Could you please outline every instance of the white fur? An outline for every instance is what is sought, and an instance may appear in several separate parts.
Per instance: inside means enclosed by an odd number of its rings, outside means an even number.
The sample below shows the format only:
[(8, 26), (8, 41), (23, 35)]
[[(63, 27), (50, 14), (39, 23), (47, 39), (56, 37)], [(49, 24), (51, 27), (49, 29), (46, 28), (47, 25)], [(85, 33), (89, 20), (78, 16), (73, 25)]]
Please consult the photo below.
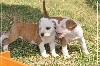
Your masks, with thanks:
[[(79, 40), (79, 41), (81, 44), (83, 52), (87, 55), (89, 54), (89, 53), (86, 46), (85, 40), (83, 36), (83, 31), (79, 23), (76, 22), (77, 26), (71, 31), (66, 28), (65, 26), (66, 22), (69, 18), (65, 18), (67, 19), (63, 19), (60, 23), (61, 24), (58, 24), (57, 28), (59, 29), (55, 30), (59, 33), (62, 33), (60, 37), (59, 35), (60, 38), (65, 37), (66, 40), (69, 40), (69, 42), (75, 40)], [(67, 51), (68, 52), (65, 48), (67, 47), (63, 47), (62, 50), (63, 48), (63, 55), (69, 57), (66, 55), (68, 55)], [(63, 27), (62, 28), (62, 26), (63, 26)]]
[[(0, 39), (0, 43), (2, 47), (2, 41), (10, 36), (8, 35), (10, 34), (7, 34), (3, 35), (5, 34), (1, 35)], [(4, 45), (3, 48), (4, 51), (8, 50), (8, 45)]]
[(66, 46), (62, 46), (62, 52), (64, 56), (65, 60), (67, 58), (70, 58), (70, 56), (68, 52), (67, 45)]
[(81, 44), (83, 53), (87, 55), (89, 54), (88, 50), (87, 49), (86, 43), (84, 37), (83, 37), (79, 39), (79, 41)]
[(53, 57), (56, 57), (60, 55), (56, 54), (55, 49), (55, 44), (53, 40), (49, 45), (50, 45), (51, 53)]
[(45, 33), (44, 36), (48, 36), (46, 37), (50, 36), (50, 33)]
[(8, 49), (8, 44), (3, 46), (3, 51), (9, 50)]
[(8, 35), (1, 35), (0, 40), (0, 42), (9, 37)]
[(49, 56), (46, 52), (44, 45), (44, 42), (41, 42), (39, 46), (41, 54), (43, 57), (48, 57)]
[(10, 36), (6, 35), (8, 34), (4, 35), (1, 35), (0, 40), (0, 44), (2, 44), (2, 41)]
[[(40, 28), (39, 33), (41, 33), (39, 34), (44, 33), (45, 36), (49, 36), (55, 31), (54, 27), (55, 27), (54, 23), (47, 18), (44, 18), (44, 17), (40, 19), (39, 28)], [(50, 30), (46, 30), (46, 27), (51, 27)]]
[[(55, 27), (54, 29), (55, 25), (52, 21), (53, 20), (51, 20), (47, 18), (44, 18), (44, 17), (40, 19), (39, 26), (39, 34), (42, 40), (41, 44), (39, 45), (40, 49), (40, 51), (43, 57), (48, 57), (49, 56), (46, 52), (44, 45), (44, 44), (49, 43), (50, 45), (51, 52), (52, 56), (53, 56), (55, 57), (60, 55), (56, 54), (55, 49), (55, 41), (54, 43), (56, 34), (55, 31)], [(51, 27), (48, 31), (46, 28), (46, 27)], [(44, 33), (44, 36), (41, 36), (41, 33)]]

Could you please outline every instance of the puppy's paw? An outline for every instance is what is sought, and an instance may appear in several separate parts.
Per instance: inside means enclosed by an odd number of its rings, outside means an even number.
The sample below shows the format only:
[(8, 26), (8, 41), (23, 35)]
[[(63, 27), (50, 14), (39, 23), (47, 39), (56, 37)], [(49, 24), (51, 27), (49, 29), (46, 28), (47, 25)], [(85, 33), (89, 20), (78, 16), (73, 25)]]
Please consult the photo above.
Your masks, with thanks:
[(49, 54), (42, 54), (43, 57), (46, 58), (50, 56)]
[(53, 57), (59, 57), (59, 55), (55, 53), (56, 54), (52, 54)]
[(63, 59), (68, 59), (72, 56), (68, 55), (63, 57), (65, 58)]
[(8, 45), (4, 45), (3, 47), (3, 51), (7, 51), (8, 49)]
[(83, 52), (86, 56), (90, 54), (87, 50), (85, 51), (83, 51)]

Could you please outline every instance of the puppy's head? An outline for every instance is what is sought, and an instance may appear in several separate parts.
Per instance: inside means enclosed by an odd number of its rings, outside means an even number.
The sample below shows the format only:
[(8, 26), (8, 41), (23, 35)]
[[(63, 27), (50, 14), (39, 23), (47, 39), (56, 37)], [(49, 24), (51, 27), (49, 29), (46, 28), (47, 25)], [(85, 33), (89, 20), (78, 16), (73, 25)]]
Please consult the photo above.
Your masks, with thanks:
[(44, 18), (44, 17), (40, 19), (39, 24), (39, 35), (42, 37), (47, 37), (51, 35), (51, 33), (52, 35), (55, 30), (55, 25), (53, 21), (47, 18)]
[(61, 33), (66, 31), (64, 30), (72, 31), (77, 25), (73, 20), (69, 19), (62, 19), (64, 20), (60, 21), (56, 28), (58, 29), (56, 29), (57, 33)]

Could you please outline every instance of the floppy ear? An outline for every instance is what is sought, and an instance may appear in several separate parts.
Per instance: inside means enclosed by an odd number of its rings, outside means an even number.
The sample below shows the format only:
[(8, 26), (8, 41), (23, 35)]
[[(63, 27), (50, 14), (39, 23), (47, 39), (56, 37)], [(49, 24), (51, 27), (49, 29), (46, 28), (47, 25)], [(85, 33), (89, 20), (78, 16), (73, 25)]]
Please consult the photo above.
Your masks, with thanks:
[(56, 30), (56, 26), (58, 25), (58, 20), (54, 19), (50, 19), (50, 21), (52, 21), (54, 23), (55, 27)]
[(66, 28), (70, 30), (73, 30), (77, 25), (73, 20), (69, 19), (66, 21)]
[(58, 25), (58, 20), (54, 19), (50, 19), (50, 21), (54, 23), (55, 26), (54, 27), (56, 30), (56, 26)]
[(54, 19), (50, 19), (50, 21), (51, 21), (56, 25), (58, 25), (58, 20)]

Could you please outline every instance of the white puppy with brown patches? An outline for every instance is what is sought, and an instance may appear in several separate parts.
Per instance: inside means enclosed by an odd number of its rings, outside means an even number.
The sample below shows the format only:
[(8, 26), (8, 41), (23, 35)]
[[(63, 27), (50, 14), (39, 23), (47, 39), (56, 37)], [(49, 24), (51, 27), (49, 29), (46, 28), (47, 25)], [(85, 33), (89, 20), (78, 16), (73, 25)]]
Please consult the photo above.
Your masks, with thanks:
[(69, 58), (70, 56), (67, 49), (67, 44), (72, 41), (77, 40), (81, 43), (83, 53), (86, 55), (90, 54), (89, 53), (87, 49), (86, 43), (84, 38), (83, 35), (83, 31), (79, 23), (74, 21), (73, 20), (68, 18), (64, 18), (62, 21), (58, 22), (56, 21), (57, 28), (56, 26), (57, 29), (56, 30), (59, 35), (59, 38), (62, 38), (64, 41), (64, 37), (66, 40), (66, 44), (62, 46), (62, 53), (65, 55), (63, 56)]

